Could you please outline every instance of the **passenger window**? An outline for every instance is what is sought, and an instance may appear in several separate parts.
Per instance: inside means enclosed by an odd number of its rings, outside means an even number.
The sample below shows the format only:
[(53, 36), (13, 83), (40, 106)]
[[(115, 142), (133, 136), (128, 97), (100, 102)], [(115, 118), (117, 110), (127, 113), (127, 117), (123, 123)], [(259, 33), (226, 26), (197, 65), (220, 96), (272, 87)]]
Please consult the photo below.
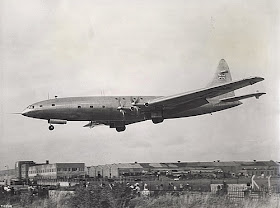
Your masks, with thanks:
[(78, 108), (81, 108), (81, 106), (78, 106)]
[(105, 108), (104, 104), (102, 107), (103, 108)]
[(55, 106), (55, 104), (52, 104), (52, 106)]
[(43, 107), (43, 105), (40, 105), (40, 107)]
[(93, 108), (93, 106), (90, 106), (90, 108)]

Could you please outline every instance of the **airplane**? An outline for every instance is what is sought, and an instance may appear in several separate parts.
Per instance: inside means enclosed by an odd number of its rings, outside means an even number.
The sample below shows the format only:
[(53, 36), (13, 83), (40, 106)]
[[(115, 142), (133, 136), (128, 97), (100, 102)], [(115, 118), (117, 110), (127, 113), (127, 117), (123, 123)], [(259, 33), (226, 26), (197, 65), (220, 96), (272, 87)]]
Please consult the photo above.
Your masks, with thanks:
[(213, 79), (205, 88), (193, 91), (167, 96), (103, 96), (81, 97), (71, 97), (50, 99), (29, 105), (21, 114), (28, 117), (47, 120), (49, 124), (49, 130), (54, 130), (53, 124), (65, 124), (69, 121), (89, 121), (84, 127), (92, 128), (99, 125), (105, 125), (111, 128), (115, 128), (117, 132), (125, 131), (127, 125), (148, 120), (150, 120), (155, 124), (161, 123), (166, 119), (171, 119), (209, 114), (238, 106), (242, 104), (240, 100), (252, 97), (258, 98), (267, 93), (255, 93), (239, 96), (235, 96), (234, 90), (248, 86), (264, 80), (262, 77), (250, 77), (236, 81), (232, 81), (230, 70), (225, 60), (221, 59), (219, 63)]

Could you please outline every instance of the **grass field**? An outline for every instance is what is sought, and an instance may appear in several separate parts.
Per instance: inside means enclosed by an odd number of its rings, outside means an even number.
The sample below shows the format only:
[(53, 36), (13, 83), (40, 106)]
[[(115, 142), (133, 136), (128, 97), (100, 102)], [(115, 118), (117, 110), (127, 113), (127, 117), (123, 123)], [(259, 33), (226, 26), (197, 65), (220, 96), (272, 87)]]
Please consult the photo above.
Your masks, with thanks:
[[(138, 197), (130, 201), (129, 208), (237, 208), (235, 207), (242, 208), (280, 208), (280, 197), (273, 198), (273, 197), (266, 199), (257, 201), (247, 200), (242, 200), (237, 202), (231, 201), (226, 198), (222, 197), (217, 197), (207, 194), (202, 195), (186, 195), (178, 196), (166, 195), (155, 198), (156, 197), (151, 197), (147, 198), (143, 197)], [(34, 208), (42, 208), (40, 207), (49, 208), (70, 208), (74, 207), (70, 205), (67, 200), (63, 198), (59, 198), (56, 202), (49, 199), (40, 200), (36, 200), (31, 204), (26, 205), (25, 207)], [(17, 205), (12, 207), (19, 208), (23, 206)], [(109, 206), (105, 208), (110, 208)]]
[(163, 208), (167, 207), (172, 208), (227, 208), (237, 208), (235, 207), (242, 208), (280, 208), (280, 198), (270, 198), (260, 201), (244, 200), (237, 202), (231, 201), (226, 198), (216, 197), (207, 194), (205, 195), (184, 195), (179, 197), (168, 195), (157, 198), (137, 198), (131, 201), (132, 207), (139, 208)]
[[(106, 207), (113, 207), (148, 208), (162, 208), (167, 207), (186, 208), (190, 207), (195, 208), (231, 208), (235, 207), (242, 208), (280, 208), (280, 192), (274, 193), (270, 197), (267, 193), (265, 197), (261, 197), (257, 199), (250, 196), (250, 199), (238, 198), (230, 198), (230, 194), (222, 197), (209, 192), (210, 184), (219, 184), (223, 183), (223, 180), (199, 179), (193, 179), (191, 180), (184, 180), (180, 181), (168, 180), (143, 181), (139, 182), (142, 186), (145, 182), (151, 192), (149, 197), (140, 196), (142, 197), (131, 197), (126, 188), (127, 187), (126, 183), (119, 184), (118, 182), (116, 188), (109, 187), (110, 184), (106, 183), (105, 187), (100, 187), (100, 182), (96, 181), (90, 184), (89, 188), (78, 188), (75, 193), (79, 193), (76, 198), (76, 202), (73, 204), (74, 195), (72, 195), (65, 197), (59, 191), (58, 196), (53, 201), (51, 198), (47, 199), (38, 199), (38, 197), (32, 197), (28, 192), (24, 192), (19, 196), (10, 202), (14, 201), (13, 207), (28, 207), (33, 208), (37, 207), (52, 208), (66, 208), (79, 207), (88, 208), (93, 207), (91, 203), (100, 203), (105, 201), (111, 205)], [(178, 188), (180, 184), (192, 186), (192, 191), (168, 191), (168, 185), (170, 182)], [(243, 179), (226, 179), (227, 184), (245, 184), (251, 180), (245, 178)], [(121, 200), (126, 200), (129, 199), (129, 206), (115, 206), (114, 204)], [(267, 179), (255, 179), (259, 186), (267, 187)], [(271, 180), (272, 186), (279, 186), (280, 180), (276, 178)], [(162, 184), (163, 184), (165, 191), (152, 191)], [(135, 181), (131, 181), (130, 184), (136, 183)], [(194, 191), (200, 188), (200, 192)], [(103, 207), (101, 206), (93, 206), (96, 207)]]

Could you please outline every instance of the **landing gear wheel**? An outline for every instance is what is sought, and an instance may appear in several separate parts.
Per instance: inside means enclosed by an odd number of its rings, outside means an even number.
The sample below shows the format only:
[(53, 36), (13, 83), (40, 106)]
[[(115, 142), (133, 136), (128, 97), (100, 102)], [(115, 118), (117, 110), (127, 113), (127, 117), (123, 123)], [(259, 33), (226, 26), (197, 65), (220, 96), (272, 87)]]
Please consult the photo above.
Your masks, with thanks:
[(50, 125), (49, 128), (49, 130), (52, 130), (50, 131), (54, 130), (54, 126), (52, 125)]
[(119, 132), (125, 131), (126, 127), (124, 126), (122, 127), (116, 127), (116, 131)]

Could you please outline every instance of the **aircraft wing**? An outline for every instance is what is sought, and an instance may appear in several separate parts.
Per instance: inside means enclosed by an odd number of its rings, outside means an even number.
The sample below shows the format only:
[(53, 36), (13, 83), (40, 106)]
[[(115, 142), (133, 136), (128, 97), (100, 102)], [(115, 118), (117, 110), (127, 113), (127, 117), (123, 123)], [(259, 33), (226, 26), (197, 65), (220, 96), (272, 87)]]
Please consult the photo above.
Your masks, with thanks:
[(171, 96), (160, 97), (150, 101), (147, 103), (149, 107), (157, 107), (159, 106), (165, 108), (172, 107), (170, 108), (175, 107), (179, 105), (186, 104), (191, 108), (195, 108), (203, 105), (207, 103), (208, 103), (207, 99), (222, 95), (235, 90), (238, 89), (251, 85), (264, 80), (264, 78), (260, 77), (249, 77), (251, 78), (241, 79), (243, 80), (234, 81), (224, 84), (206, 88), (194, 91), (183, 93)]

